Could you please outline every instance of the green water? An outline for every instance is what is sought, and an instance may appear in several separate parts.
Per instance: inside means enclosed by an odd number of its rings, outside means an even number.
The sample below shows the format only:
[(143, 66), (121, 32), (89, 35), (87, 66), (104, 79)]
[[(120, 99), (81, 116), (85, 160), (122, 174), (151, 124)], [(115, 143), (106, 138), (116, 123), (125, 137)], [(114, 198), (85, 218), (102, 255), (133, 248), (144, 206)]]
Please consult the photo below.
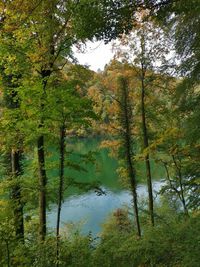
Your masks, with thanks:
[[(71, 160), (78, 163), (85, 168), (86, 171), (80, 171), (74, 170), (68, 167), (65, 168), (66, 179), (68, 177), (72, 178), (77, 182), (87, 183), (98, 182), (105, 194), (98, 196), (93, 189), (87, 191), (84, 189), (81, 190), (74, 186), (69, 186), (65, 193), (65, 200), (63, 204), (61, 217), (62, 225), (69, 223), (73, 223), (77, 226), (80, 225), (81, 230), (85, 233), (91, 231), (96, 234), (100, 231), (101, 225), (108, 215), (114, 211), (114, 209), (118, 208), (124, 205), (130, 206), (132, 198), (129, 191), (125, 188), (122, 185), (116, 171), (118, 167), (118, 163), (116, 159), (111, 157), (107, 149), (100, 149), (99, 146), (101, 140), (96, 138), (89, 138), (87, 139), (78, 139), (70, 140), (66, 147), (66, 151), (72, 151), (74, 152), (67, 157)], [(137, 178), (139, 184), (138, 189), (138, 194), (140, 198), (144, 198), (147, 194), (146, 190), (145, 179), (145, 170), (144, 163), (141, 162), (136, 164)], [(151, 161), (152, 172), (152, 176), (154, 180), (154, 185), (153, 183), (154, 190), (158, 190), (160, 186), (159, 178), (164, 177), (164, 170), (158, 165), (155, 162)], [(55, 227), (56, 219), (56, 205), (52, 205), (52, 209), (48, 216), (49, 226), (53, 228)], [(82, 156), (90, 151), (94, 152), (95, 163), (81, 163)], [(59, 170), (55, 169), (50, 171), (52, 176), (57, 176)], [(56, 161), (55, 153), (53, 153), (54, 157)]]

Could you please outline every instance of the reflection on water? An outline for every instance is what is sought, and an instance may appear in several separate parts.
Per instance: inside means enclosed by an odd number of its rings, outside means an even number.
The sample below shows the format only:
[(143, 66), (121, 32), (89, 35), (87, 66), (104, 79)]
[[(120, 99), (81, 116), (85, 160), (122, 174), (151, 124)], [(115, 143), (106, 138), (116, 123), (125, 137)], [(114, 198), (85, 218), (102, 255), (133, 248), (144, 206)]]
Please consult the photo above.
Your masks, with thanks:
[[(64, 173), (68, 176), (75, 177), (76, 181), (87, 182), (101, 181), (101, 187), (106, 191), (106, 195), (97, 196), (94, 192), (83, 192), (71, 187), (65, 193), (65, 200), (63, 204), (61, 215), (61, 220), (62, 224), (72, 222), (77, 224), (80, 220), (83, 224), (81, 228), (83, 233), (87, 233), (91, 230), (94, 234), (100, 231), (101, 224), (105, 221), (106, 217), (116, 209), (124, 205), (131, 206), (131, 194), (121, 186), (116, 171), (118, 164), (117, 160), (110, 157), (107, 149), (99, 149), (100, 139), (90, 138), (82, 140), (75, 140), (67, 145), (67, 150), (73, 150), (74, 154), (70, 156), (73, 161), (77, 161), (76, 153), (80, 153), (83, 154), (89, 151), (97, 151), (96, 160), (96, 165), (89, 164), (86, 166), (87, 172), (78, 172), (66, 168)], [(136, 165), (137, 179), (141, 183), (138, 187), (138, 194), (140, 200), (147, 195), (146, 186), (141, 182), (146, 180), (144, 163), (142, 162)], [(152, 161), (151, 163), (152, 171), (152, 177), (156, 180), (164, 176), (163, 169), (158, 165)], [(49, 227), (55, 228), (56, 224), (56, 206), (53, 206), (48, 216)], [(153, 182), (153, 189), (157, 192), (161, 185), (160, 182)], [(58, 171), (56, 168), (53, 175), (55, 175)]]
[[(117, 192), (108, 191), (105, 187), (106, 195), (97, 196), (94, 192), (89, 192), (81, 195), (68, 197), (63, 204), (61, 218), (62, 226), (65, 223), (81, 223), (81, 229), (83, 233), (88, 233), (90, 230), (93, 234), (97, 234), (101, 229), (101, 225), (105, 220), (108, 215), (112, 213), (115, 209), (124, 206), (122, 205), (130, 206), (132, 198), (130, 192), (126, 190), (122, 190)], [(56, 206), (49, 214), (48, 219), (50, 227), (54, 228), (56, 224)], [(145, 185), (138, 185), (138, 196), (140, 200), (147, 195), (147, 191)], [(157, 192), (161, 186), (161, 182), (154, 182), (153, 184), (154, 192)]]

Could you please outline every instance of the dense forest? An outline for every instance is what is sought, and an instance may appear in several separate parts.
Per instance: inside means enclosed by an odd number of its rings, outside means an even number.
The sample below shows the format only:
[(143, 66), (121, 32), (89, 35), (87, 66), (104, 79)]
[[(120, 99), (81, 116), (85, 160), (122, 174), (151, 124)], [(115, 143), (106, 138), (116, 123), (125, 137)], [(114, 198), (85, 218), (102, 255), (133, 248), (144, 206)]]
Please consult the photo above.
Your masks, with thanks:
[[(0, 0), (0, 219), (0, 266), (15, 267), (91, 267), (131, 267), (157, 266), (200, 267), (200, 111), (198, 107), (200, 101), (200, 0)], [(104, 182), (109, 183), (111, 176), (115, 178), (111, 182), (126, 190), (130, 196), (129, 203), (115, 207), (106, 219), (102, 219), (101, 230), (94, 234), (89, 227), (85, 233), (75, 223), (71, 226), (62, 222), (62, 211), (66, 200), (76, 189), (75, 200), (81, 192), (92, 194), (92, 201), (99, 201), (103, 195), (109, 194)], [(88, 66), (79, 64), (74, 53), (75, 47), (81, 54), (88, 42), (102, 41), (106, 44), (112, 42), (114, 57), (103, 70), (93, 71)], [(90, 143), (98, 138), (97, 148), (93, 151), (88, 144), (84, 154), (82, 147), (78, 154), (75, 148), (80, 141)], [(100, 151), (107, 153), (103, 166), (98, 168)], [(55, 212), (55, 224), (50, 223), (48, 217), (53, 208)], [(146, 191), (145, 197), (141, 199), (139, 192), (142, 185)], [(86, 175), (93, 169), (92, 179), (86, 179)], [(116, 164), (113, 169), (109, 163), (112, 158)], [(155, 182), (160, 185), (155, 191)], [(109, 176), (104, 175), (109, 168)], [(96, 215), (100, 211), (96, 205)], [(66, 223), (69, 215), (66, 211)]]

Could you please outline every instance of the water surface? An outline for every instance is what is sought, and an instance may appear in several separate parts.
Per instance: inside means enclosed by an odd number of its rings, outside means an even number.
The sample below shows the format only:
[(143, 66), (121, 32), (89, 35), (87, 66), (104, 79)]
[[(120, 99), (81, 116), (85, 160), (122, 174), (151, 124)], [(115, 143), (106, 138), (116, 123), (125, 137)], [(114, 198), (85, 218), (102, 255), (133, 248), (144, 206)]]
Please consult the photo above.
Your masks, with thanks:
[[(89, 164), (86, 166), (87, 172), (79, 172), (67, 169), (64, 171), (69, 175), (75, 177), (77, 181), (88, 182), (92, 182), (97, 181), (101, 182), (101, 187), (105, 194), (99, 196), (92, 190), (88, 192), (81, 191), (73, 187), (68, 189), (68, 190), (65, 194), (65, 200), (62, 207), (61, 218), (61, 228), (66, 224), (72, 223), (84, 233), (86, 234), (91, 231), (94, 235), (100, 232), (102, 224), (111, 213), (116, 209), (125, 206), (131, 207), (132, 197), (129, 191), (123, 188), (116, 171), (118, 167), (118, 163), (116, 159), (110, 157), (107, 149), (99, 149), (100, 140), (92, 138), (93, 139), (79, 140), (75, 140), (67, 146), (67, 150), (72, 149), (76, 152), (72, 156), (73, 160), (78, 160), (79, 158), (76, 154), (84, 154), (91, 150), (98, 152), (96, 156), (96, 164)], [(139, 184), (137, 189), (139, 198), (141, 200), (147, 197), (147, 193), (146, 185), (143, 182), (145, 178), (145, 171), (144, 164), (142, 163), (137, 165), (137, 169)], [(157, 180), (164, 175), (163, 170), (152, 161), (152, 173), (154, 178), (153, 187), (155, 192), (159, 190), (161, 183)], [(57, 210), (56, 205), (53, 205), (51, 211), (48, 216), (48, 220), (50, 228), (54, 228), (56, 224), (56, 216)]]

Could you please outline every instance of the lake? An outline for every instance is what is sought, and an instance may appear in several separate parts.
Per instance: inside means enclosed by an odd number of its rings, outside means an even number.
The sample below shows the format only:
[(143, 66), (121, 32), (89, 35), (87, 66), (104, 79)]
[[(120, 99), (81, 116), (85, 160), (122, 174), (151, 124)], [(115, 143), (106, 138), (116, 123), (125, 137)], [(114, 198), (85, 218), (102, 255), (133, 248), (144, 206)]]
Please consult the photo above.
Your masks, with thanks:
[[(99, 148), (100, 140), (95, 138), (89, 138), (87, 139), (78, 139), (68, 144), (66, 149), (69, 150), (73, 149), (74, 153), (71, 157), (76, 161), (78, 160), (78, 153), (83, 154), (89, 151), (97, 151), (95, 164), (88, 163), (86, 167), (87, 172), (79, 172), (67, 169), (64, 172), (71, 177), (75, 177), (77, 181), (89, 182), (100, 181), (102, 190), (106, 193), (99, 196), (92, 190), (87, 192), (81, 191), (76, 188), (69, 188), (65, 194), (65, 199), (62, 207), (61, 216), (61, 228), (66, 224), (74, 224), (76, 229), (80, 230), (84, 234), (91, 232), (96, 235), (100, 232), (102, 223), (105, 222), (106, 218), (116, 209), (125, 206), (130, 208), (132, 197), (129, 191), (122, 186), (116, 171), (118, 164), (117, 160), (110, 156), (108, 150)], [(144, 183), (145, 179), (145, 171), (144, 164), (142, 163), (137, 164), (137, 178), (139, 182), (137, 190), (138, 190), (139, 202), (147, 196), (147, 189)], [(154, 178), (153, 187), (155, 192), (159, 190), (162, 183), (158, 180), (164, 176), (164, 170), (159, 166), (152, 162), (152, 177)], [(52, 205), (51, 210), (48, 214), (48, 224), (51, 229), (55, 228), (56, 222), (57, 209), (56, 205)]]

